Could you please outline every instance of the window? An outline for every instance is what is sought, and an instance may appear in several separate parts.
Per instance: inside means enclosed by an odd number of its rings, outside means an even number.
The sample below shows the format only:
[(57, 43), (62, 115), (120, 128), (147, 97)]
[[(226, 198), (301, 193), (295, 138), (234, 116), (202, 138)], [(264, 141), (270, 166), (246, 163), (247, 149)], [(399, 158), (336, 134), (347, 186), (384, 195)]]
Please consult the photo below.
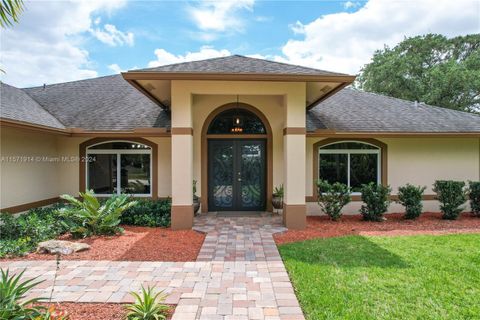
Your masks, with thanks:
[(207, 133), (210, 134), (266, 134), (266, 129), (262, 121), (253, 113), (247, 110), (243, 109), (229, 109), (217, 115), (211, 123), (208, 129)]
[(151, 196), (151, 180), (152, 156), (151, 147), (140, 143), (124, 141), (112, 141), (91, 146), (87, 148), (86, 153), (89, 160), (86, 165), (86, 185), (87, 189), (92, 189), (97, 195), (125, 194), (129, 194), (137, 196)]
[(378, 184), (381, 180), (380, 174), (381, 150), (379, 147), (365, 143), (345, 141), (345, 142), (334, 143), (323, 146), (319, 148), (319, 170), (318, 175), (320, 179), (326, 180), (331, 183), (338, 182), (344, 183), (350, 187), (353, 193), (360, 193), (361, 185), (373, 182)]

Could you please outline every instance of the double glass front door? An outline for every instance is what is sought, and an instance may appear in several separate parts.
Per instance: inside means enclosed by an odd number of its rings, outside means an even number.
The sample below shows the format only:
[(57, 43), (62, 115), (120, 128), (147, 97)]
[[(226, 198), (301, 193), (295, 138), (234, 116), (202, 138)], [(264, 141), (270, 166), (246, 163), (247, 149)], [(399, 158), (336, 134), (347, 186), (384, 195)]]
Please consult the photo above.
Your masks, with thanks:
[(265, 210), (265, 198), (266, 165), (265, 140), (235, 139), (208, 140), (208, 179), (209, 211), (261, 211)]

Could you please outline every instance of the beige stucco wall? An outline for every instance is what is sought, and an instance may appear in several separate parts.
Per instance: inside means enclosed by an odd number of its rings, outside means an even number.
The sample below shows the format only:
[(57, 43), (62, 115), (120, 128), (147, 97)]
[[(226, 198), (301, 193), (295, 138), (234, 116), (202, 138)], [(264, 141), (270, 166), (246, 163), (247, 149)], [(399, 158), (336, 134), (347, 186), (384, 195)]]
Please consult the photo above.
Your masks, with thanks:
[[(0, 127), (0, 155), (3, 159), (0, 163), (0, 208), (5, 208), (31, 202), (52, 198), (58, 196), (58, 173), (57, 168), (58, 164), (54, 160), (57, 156), (57, 151), (56, 136), (37, 132), (29, 132), (7, 127)], [(24, 156), (29, 158), (24, 161), (16, 161), (8, 157), (22, 157)]]
[[(433, 195), (432, 186), (435, 180), (447, 179), (464, 181), (471, 180), (480, 180), (480, 150), (478, 138), (383, 138), (378, 140), (388, 145), (388, 183), (392, 188), (392, 194), (397, 194), (399, 186), (409, 183), (428, 187), (424, 194)], [(321, 138), (307, 138), (307, 167), (306, 171), (307, 179), (306, 186), (308, 197), (313, 194), (313, 175), (313, 144), (321, 140)], [(344, 213), (357, 213), (362, 202), (353, 202), (344, 209)], [(425, 211), (438, 211), (438, 201), (424, 201)], [(308, 203), (308, 214), (318, 214), (321, 209), (314, 203)], [(392, 204), (388, 212), (403, 212), (402, 207), (396, 204)]]
[[(79, 191), (79, 144), (91, 138), (84, 138), (61, 136), (33, 131), (4, 127), (0, 127), (0, 154), (3, 159), (0, 164), (0, 208), (5, 208), (53, 198), (63, 194), (77, 195)], [(171, 139), (167, 137), (148, 137), (146, 139), (158, 144), (158, 197), (171, 197)], [(11, 156), (26, 156), (35, 158), (26, 162), (17, 162), (9, 161), (5, 158)], [(54, 159), (49, 162), (45, 159)], [(41, 161), (38, 157), (44, 157)]]
[(70, 161), (64, 161), (58, 164), (59, 182), (59, 194), (64, 194), (77, 195), (79, 191), (79, 145), (89, 139), (87, 138), (57, 137), (57, 148), (59, 156), (72, 160)]
[[(78, 160), (79, 154), (79, 147), (81, 143), (92, 138), (63, 137), (57, 137), (57, 148), (59, 156), (68, 157), (72, 157), (73, 161), (66, 161), (59, 163), (57, 169), (59, 173), (59, 192), (62, 194), (66, 193), (74, 195), (78, 193), (79, 189), (79, 164)], [(158, 147), (158, 159), (157, 163), (158, 167), (158, 197), (167, 197), (171, 196), (171, 139), (168, 137), (147, 137), (146, 139), (156, 143)], [(112, 138), (112, 140), (116, 140), (116, 138)]]

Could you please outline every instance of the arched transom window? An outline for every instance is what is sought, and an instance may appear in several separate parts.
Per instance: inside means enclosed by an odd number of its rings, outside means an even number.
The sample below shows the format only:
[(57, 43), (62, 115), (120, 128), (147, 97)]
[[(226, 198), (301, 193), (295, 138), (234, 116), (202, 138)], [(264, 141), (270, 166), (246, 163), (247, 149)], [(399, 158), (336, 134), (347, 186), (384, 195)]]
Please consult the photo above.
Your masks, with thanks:
[(86, 188), (94, 191), (97, 195), (125, 194), (129, 194), (137, 196), (151, 196), (152, 156), (152, 152), (151, 147), (140, 143), (127, 141), (111, 141), (90, 146), (85, 150), (88, 158), (86, 172)]
[(321, 146), (318, 150), (319, 156), (319, 168), (318, 177), (331, 183), (338, 182), (344, 183), (350, 187), (353, 193), (360, 193), (361, 185), (373, 182), (378, 184), (381, 183), (381, 172), (380, 168), (381, 160), (381, 149), (376, 146), (362, 142), (344, 141)]
[(215, 117), (208, 128), (207, 134), (267, 134), (266, 129), (260, 118), (252, 112), (244, 109), (236, 108), (234, 109), (230, 109), (222, 112)]

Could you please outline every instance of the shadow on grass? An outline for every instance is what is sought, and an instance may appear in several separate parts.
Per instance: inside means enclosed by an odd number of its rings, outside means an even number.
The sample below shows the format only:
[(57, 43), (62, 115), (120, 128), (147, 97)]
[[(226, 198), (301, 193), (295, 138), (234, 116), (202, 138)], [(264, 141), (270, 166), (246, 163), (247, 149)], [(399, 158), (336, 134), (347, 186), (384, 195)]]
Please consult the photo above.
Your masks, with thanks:
[(319, 265), (327, 265), (350, 268), (359, 267), (401, 268), (408, 268), (409, 266), (401, 257), (389, 251), (373, 242), (368, 238), (361, 236), (348, 236), (342, 237), (310, 240), (301, 242), (286, 244), (279, 247), (283, 260), (287, 262), (291, 260), (299, 261), (305, 263)]

